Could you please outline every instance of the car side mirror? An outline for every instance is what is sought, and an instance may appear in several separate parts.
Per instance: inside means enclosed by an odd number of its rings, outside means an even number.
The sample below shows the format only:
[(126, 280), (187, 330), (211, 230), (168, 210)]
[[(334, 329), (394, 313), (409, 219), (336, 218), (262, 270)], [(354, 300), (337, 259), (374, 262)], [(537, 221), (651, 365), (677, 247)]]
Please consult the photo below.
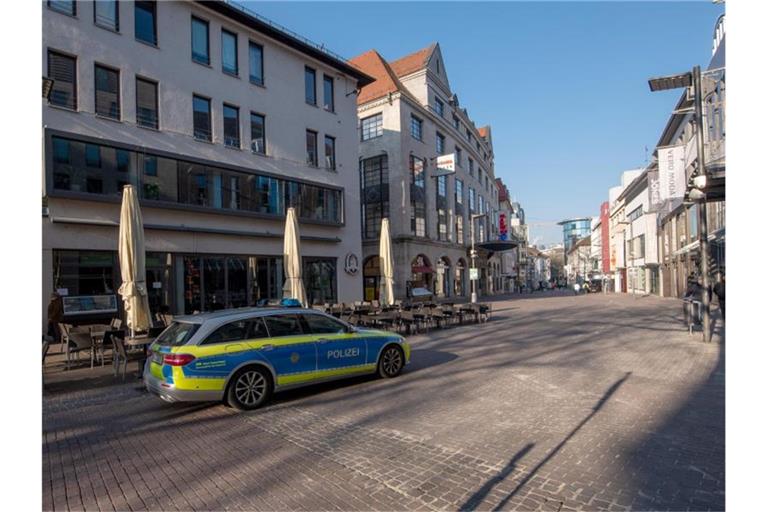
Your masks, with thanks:
[(347, 328), (347, 333), (354, 333), (358, 332), (358, 328), (354, 326), (350, 325)]

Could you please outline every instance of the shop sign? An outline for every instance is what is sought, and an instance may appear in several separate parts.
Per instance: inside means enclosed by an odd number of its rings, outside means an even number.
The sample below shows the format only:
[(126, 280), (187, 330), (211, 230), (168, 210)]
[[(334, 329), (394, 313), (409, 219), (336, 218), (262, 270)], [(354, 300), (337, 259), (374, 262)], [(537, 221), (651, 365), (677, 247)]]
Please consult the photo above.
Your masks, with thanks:
[(499, 240), (504, 241), (508, 240), (508, 231), (506, 221), (506, 213), (499, 213)]
[(659, 171), (660, 193), (659, 200), (663, 200), (683, 197), (685, 192), (685, 157), (684, 153), (685, 149), (683, 145), (658, 148), (658, 161)]
[(456, 161), (455, 153), (451, 153), (446, 155), (441, 155), (437, 157), (436, 162), (437, 172), (436, 170), (435, 176), (439, 176), (443, 175), (452, 174), (456, 171), (455, 165)]

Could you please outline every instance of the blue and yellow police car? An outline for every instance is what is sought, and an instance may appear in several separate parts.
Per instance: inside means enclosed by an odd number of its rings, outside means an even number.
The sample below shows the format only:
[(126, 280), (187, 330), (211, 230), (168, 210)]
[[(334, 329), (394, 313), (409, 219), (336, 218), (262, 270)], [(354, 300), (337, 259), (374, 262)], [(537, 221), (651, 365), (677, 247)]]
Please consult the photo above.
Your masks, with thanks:
[(358, 328), (317, 310), (281, 307), (277, 308), (246, 308), (177, 317), (151, 345), (144, 369), (144, 381), (147, 389), (167, 401), (223, 401), (238, 409), (253, 410), (265, 403), (275, 391), (364, 374), (377, 373), (384, 378), (396, 377), (410, 360), (410, 347), (403, 337), (389, 332)]

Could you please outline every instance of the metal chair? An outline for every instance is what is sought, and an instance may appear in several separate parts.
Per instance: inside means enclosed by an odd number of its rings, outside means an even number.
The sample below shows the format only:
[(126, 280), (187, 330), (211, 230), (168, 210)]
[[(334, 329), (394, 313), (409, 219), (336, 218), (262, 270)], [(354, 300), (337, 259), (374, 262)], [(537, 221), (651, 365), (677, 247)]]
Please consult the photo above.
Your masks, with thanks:
[(66, 370), (70, 369), (71, 358), (72, 354), (77, 354), (79, 357), (79, 353), (88, 350), (90, 353), (90, 359), (91, 367), (93, 369), (95, 353), (95, 347), (92, 336), (90, 332), (72, 332), (71, 330), (67, 336), (66, 351)]
[(145, 359), (143, 353), (128, 353), (122, 339), (118, 337), (114, 337), (114, 356), (113, 360), (114, 376), (117, 377), (120, 370), (120, 366), (123, 365), (122, 374), (123, 381), (125, 379), (128, 363), (132, 361), (137, 361)]

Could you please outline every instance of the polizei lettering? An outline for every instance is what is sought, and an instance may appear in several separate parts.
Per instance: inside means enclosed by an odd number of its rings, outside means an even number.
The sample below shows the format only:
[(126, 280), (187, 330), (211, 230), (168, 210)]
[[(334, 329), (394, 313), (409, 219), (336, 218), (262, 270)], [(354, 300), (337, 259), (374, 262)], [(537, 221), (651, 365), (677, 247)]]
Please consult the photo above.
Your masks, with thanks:
[(327, 355), (327, 359), (335, 359), (355, 357), (359, 356), (360, 351), (359, 348), (353, 347), (355, 348), (328, 350)]

